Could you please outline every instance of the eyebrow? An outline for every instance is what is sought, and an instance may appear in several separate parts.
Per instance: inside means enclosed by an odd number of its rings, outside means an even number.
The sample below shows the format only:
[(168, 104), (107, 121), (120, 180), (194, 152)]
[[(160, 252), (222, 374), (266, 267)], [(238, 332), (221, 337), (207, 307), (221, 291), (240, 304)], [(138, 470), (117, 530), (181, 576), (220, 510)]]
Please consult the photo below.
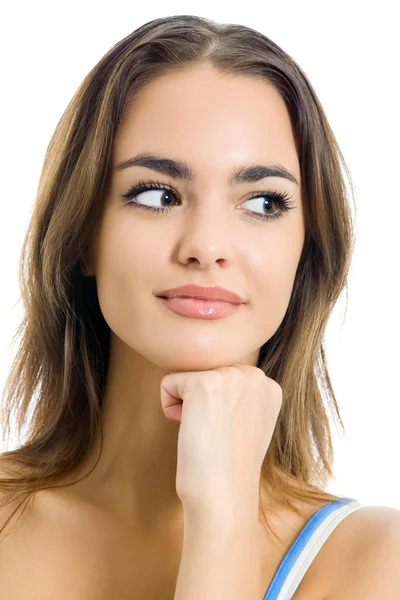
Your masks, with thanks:
[[(142, 153), (117, 164), (114, 168), (115, 171), (120, 171), (127, 168), (135, 166), (143, 166), (173, 178), (182, 180), (189, 183), (194, 183), (196, 179), (196, 174), (192, 167), (184, 161), (170, 159), (151, 153)], [(245, 183), (252, 183), (268, 177), (278, 177), (286, 179), (298, 185), (297, 179), (283, 166), (279, 164), (272, 164), (266, 165), (254, 164), (238, 167), (231, 171), (229, 179), (229, 185)]]

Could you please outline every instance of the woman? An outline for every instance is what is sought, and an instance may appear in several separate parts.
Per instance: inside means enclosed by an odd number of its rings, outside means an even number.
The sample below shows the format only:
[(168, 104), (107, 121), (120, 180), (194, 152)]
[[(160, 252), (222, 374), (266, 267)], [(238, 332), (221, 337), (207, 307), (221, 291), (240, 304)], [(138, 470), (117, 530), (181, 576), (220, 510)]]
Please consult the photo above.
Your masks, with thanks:
[[(367, 591), (390, 600), (399, 590), (394, 560), (400, 537), (399, 511), (385, 507), (364, 507), (352, 498), (336, 496), (323, 491), (332, 474), (333, 452), (321, 388), (341, 420), (326, 365), (323, 341), (328, 318), (346, 283), (354, 242), (350, 208), (341, 167), (347, 168), (314, 89), (294, 60), (263, 34), (240, 25), (223, 25), (195, 16), (173, 16), (148, 22), (115, 45), (85, 78), (58, 124), (46, 154), (33, 216), (23, 250), (21, 289), (26, 311), (20, 348), (5, 386), (4, 429), (9, 436), (12, 409), (20, 430), (28, 418), (29, 433), (22, 447), (2, 454), (2, 565), (0, 589), (4, 597), (93, 598), (255, 599), (353, 598)], [(382, 571), (378, 578), (373, 568), (378, 560)]]

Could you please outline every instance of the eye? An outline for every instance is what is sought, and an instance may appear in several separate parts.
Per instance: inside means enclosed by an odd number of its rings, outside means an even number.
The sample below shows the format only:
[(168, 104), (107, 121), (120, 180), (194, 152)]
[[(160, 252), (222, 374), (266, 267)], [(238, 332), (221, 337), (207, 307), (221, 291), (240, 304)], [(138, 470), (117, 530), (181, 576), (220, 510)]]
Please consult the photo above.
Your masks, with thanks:
[[(139, 207), (157, 211), (163, 210), (163, 207), (159, 207), (147, 206), (136, 201), (141, 196), (145, 196), (147, 202), (149, 199), (155, 202), (163, 201), (166, 202), (166, 209), (173, 203), (173, 199), (178, 197), (177, 193), (170, 186), (151, 180), (147, 182), (139, 181), (138, 185), (131, 187), (122, 197), (128, 200), (135, 200), (131, 202), (126, 203), (134, 205)], [(163, 191), (163, 194), (160, 195), (159, 191)]]
[[(165, 189), (148, 189), (140, 192), (136, 192), (134, 197), (137, 202), (141, 196), (140, 204), (143, 206), (142, 202), (146, 202), (147, 205), (153, 202), (156, 204), (162, 202), (160, 203), (165, 203), (165, 207), (168, 207), (174, 203), (174, 199), (176, 200), (175, 194), (169, 190)], [(152, 208), (159, 208), (159, 206), (152, 206)]]
[[(262, 210), (270, 210), (270, 206), (266, 206), (266, 204), (271, 205), (275, 205), (279, 207), (279, 210), (274, 210), (273, 214), (255, 213), (259, 216), (254, 218), (271, 219), (281, 218), (285, 212), (294, 208), (289, 201), (291, 197), (288, 194), (275, 191), (273, 192), (256, 192), (246, 201), (242, 204), (246, 204), (253, 201), (258, 200), (258, 204)], [(253, 213), (256, 211), (249, 211)]]

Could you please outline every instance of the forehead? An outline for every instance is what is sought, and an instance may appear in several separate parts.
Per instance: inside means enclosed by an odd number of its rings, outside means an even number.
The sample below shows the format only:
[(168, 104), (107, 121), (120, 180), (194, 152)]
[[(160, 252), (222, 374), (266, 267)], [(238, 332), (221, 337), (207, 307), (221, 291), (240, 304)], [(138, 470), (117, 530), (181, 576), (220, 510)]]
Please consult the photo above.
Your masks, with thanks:
[(153, 152), (183, 159), (194, 166), (199, 179), (205, 172), (209, 176), (211, 167), (216, 172), (226, 173), (233, 165), (254, 162), (279, 162), (300, 181), (300, 173), (298, 159), (288, 111), (278, 91), (264, 79), (240, 75), (224, 75), (208, 65), (170, 73), (147, 84), (133, 100), (116, 135), (113, 154), (114, 165), (140, 152)]

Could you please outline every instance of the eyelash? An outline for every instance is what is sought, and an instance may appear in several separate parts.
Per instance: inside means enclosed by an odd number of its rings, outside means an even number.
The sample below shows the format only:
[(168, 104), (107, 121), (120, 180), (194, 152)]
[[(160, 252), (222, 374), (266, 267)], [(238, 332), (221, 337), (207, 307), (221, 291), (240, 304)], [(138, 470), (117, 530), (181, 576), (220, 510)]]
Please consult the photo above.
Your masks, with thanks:
[[(146, 182), (140, 180), (137, 185), (131, 187), (126, 193), (122, 195), (122, 198), (129, 200), (125, 205), (130, 205), (140, 209), (149, 210), (155, 213), (162, 213), (167, 212), (175, 207), (160, 207), (162, 208), (148, 206), (141, 204), (136, 201), (131, 200), (144, 191), (155, 189), (162, 189), (172, 192), (179, 200), (179, 196), (175, 190), (171, 187), (158, 181), (150, 180)], [(255, 192), (247, 201), (255, 198), (264, 197), (268, 197), (279, 206), (279, 211), (274, 215), (262, 215), (253, 211), (248, 211), (254, 218), (264, 220), (274, 220), (282, 217), (283, 213), (294, 208), (289, 201), (292, 198), (286, 193), (275, 192)]]

